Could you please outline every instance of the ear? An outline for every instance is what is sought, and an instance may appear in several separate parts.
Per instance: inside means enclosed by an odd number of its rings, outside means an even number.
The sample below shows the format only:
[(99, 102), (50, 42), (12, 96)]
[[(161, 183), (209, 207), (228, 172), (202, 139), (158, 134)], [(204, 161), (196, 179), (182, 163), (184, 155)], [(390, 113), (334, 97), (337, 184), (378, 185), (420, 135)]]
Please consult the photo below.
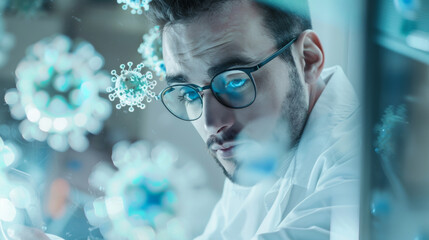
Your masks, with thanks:
[(308, 84), (312, 84), (316, 82), (319, 78), (324, 66), (325, 58), (324, 52), (319, 38), (315, 32), (311, 30), (307, 30), (302, 32), (298, 38), (295, 46), (298, 52), (299, 60), (303, 69), (305, 81)]

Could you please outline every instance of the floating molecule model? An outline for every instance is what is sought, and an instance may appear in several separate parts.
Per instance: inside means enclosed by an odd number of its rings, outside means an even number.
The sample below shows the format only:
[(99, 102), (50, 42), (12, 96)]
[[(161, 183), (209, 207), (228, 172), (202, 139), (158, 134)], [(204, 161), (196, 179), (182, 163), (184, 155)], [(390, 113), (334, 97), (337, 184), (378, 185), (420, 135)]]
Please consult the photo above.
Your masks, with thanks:
[(6, 62), (8, 53), (13, 46), (14, 44), (14, 40), (13, 36), (5, 31), (4, 23), (3, 21), (2, 14), (5, 4), (5, 2), (1, 3), (0, 4), (0, 67), (2, 67)]
[(109, 100), (114, 101), (117, 97), (120, 102), (116, 106), (117, 109), (121, 109), (123, 107), (128, 106), (128, 110), (132, 113), (136, 107), (143, 109), (147, 106), (144, 102), (150, 103), (154, 97), (155, 99), (155, 93), (152, 91), (158, 82), (150, 80), (153, 78), (152, 72), (149, 71), (144, 74), (140, 73), (145, 65), (141, 63), (136, 66), (136, 68), (132, 68), (133, 63), (128, 61), (128, 70), (124, 64), (120, 65), (121, 70), (119, 76), (115, 70), (110, 71), (113, 76), (110, 80), (114, 83), (114, 87), (109, 87), (105, 90), (109, 93)]
[[(132, 144), (128, 142), (118, 142), (113, 149), (112, 159), (114, 164), (119, 170), (115, 171), (105, 166), (96, 168), (90, 176), (90, 184), (105, 191), (105, 196), (97, 199), (92, 203), (85, 205), (85, 212), (89, 223), (99, 228), (105, 239), (140, 239), (139, 236), (147, 236), (147, 239), (190, 239), (190, 226), (185, 225), (194, 223), (184, 218), (184, 211), (194, 218), (198, 213), (190, 212), (189, 209), (198, 209), (200, 216), (204, 215), (202, 208), (198, 208), (197, 196), (203, 201), (198, 204), (208, 204), (211, 200), (205, 201), (212, 196), (203, 191), (195, 194), (195, 178), (205, 179), (201, 171), (185, 165), (180, 166), (177, 152), (169, 144), (161, 143), (152, 148), (148, 142), (139, 141)], [(106, 183), (106, 176), (109, 179)], [(199, 228), (198, 232), (203, 231)]]
[(111, 107), (109, 101), (99, 95), (109, 85), (109, 79), (107, 74), (100, 70), (104, 63), (102, 56), (94, 50), (93, 46), (87, 42), (73, 43), (71, 39), (63, 35), (59, 35), (44, 39), (29, 47), (26, 56), (18, 65), (16, 70), (17, 88), (8, 90), (5, 96), (5, 101), (10, 107), (11, 114), (15, 119), (22, 120), (19, 129), (24, 139), (30, 141), (34, 140), (46, 141), (50, 147), (57, 151), (64, 152), (70, 147), (76, 151), (85, 151), (90, 143), (86, 137), (87, 132), (94, 134), (99, 133), (103, 126), (103, 121), (111, 115)]
[(149, 30), (149, 33), (143, 35), (143, 42), (139, 45), (138, 51), (141, 55), (145, 66), (149, 68), (156, 73), (156, 74), (162, 81), (165, 77), (166, 71), (164, 62), (162, 58), (162, 43), (160, 34), (160, 30), (159, 26), (155, 26)]
[(143, 10), (148, 11), (149, 9), (149, 3), (152, 1), (150, 0), (117, 0), (118, 5), (119, 4), (123, 4), (122, 7), (123, 10), (127, 10), (129, 8), (131, 9), (131, 13), (134, 14), (142, 14), (143, 12)]

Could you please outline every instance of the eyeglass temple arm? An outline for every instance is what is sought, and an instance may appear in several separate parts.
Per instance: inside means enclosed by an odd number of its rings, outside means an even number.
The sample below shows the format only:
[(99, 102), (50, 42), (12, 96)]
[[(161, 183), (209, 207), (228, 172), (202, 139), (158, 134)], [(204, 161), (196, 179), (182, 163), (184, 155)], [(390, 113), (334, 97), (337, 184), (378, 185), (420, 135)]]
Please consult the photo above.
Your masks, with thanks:
[(284, 46), (272, 55), (271, 56), (267, 58), (255, 67), (256, 69), (256, 70), (262, 67), (269, 62), (281, 54), (296, 41), (297, 38), (293, 38), (289, 43)]

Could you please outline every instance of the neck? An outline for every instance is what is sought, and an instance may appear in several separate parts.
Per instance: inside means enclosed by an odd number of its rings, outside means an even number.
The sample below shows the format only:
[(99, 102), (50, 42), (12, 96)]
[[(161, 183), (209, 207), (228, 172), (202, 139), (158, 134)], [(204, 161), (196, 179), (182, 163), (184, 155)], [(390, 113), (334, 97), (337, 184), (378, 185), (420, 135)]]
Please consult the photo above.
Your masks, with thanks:
[(309, 88), (309, 108), (308, 113), (312, 113), (311, 112), (318, 99), (322, 93), (326, 85), (326, 84), (321, 77), (315, 83), (308, 86)]

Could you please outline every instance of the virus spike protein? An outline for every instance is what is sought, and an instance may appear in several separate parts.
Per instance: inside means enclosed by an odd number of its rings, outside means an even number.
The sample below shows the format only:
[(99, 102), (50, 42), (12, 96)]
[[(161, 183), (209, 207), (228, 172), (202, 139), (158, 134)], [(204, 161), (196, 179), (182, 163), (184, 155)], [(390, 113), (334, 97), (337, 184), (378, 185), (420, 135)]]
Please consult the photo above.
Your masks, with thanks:
[(111, 71), (112, 76), (111, 80), (114, 84), (114, 87), (109, 87), (106, 89), (109, 94), (109, 100), (114, 101), (117, 97), (120, 102), (116, 106), (117, 109), (121, 109), (122, 107), (129, 106), (128, 110), (132, 113), (135, 109), (134, 106), (143, 109), (147, 106), (143, 103), (145, 102), (150, 103), (155, 96), (155, 93), (151, 90), (153, 90), (157, 83), (155, 80), (151, 81), (153, 77), (152, 72), (149, 71), (144, 74), (140, 73), (145, 65), (141, 63), (134, 68), (132, 62), (127, 62), (128, 68), (127, 70), (125, 63), (120, 65), (121, 70), (119, 74), (114, 70)]

